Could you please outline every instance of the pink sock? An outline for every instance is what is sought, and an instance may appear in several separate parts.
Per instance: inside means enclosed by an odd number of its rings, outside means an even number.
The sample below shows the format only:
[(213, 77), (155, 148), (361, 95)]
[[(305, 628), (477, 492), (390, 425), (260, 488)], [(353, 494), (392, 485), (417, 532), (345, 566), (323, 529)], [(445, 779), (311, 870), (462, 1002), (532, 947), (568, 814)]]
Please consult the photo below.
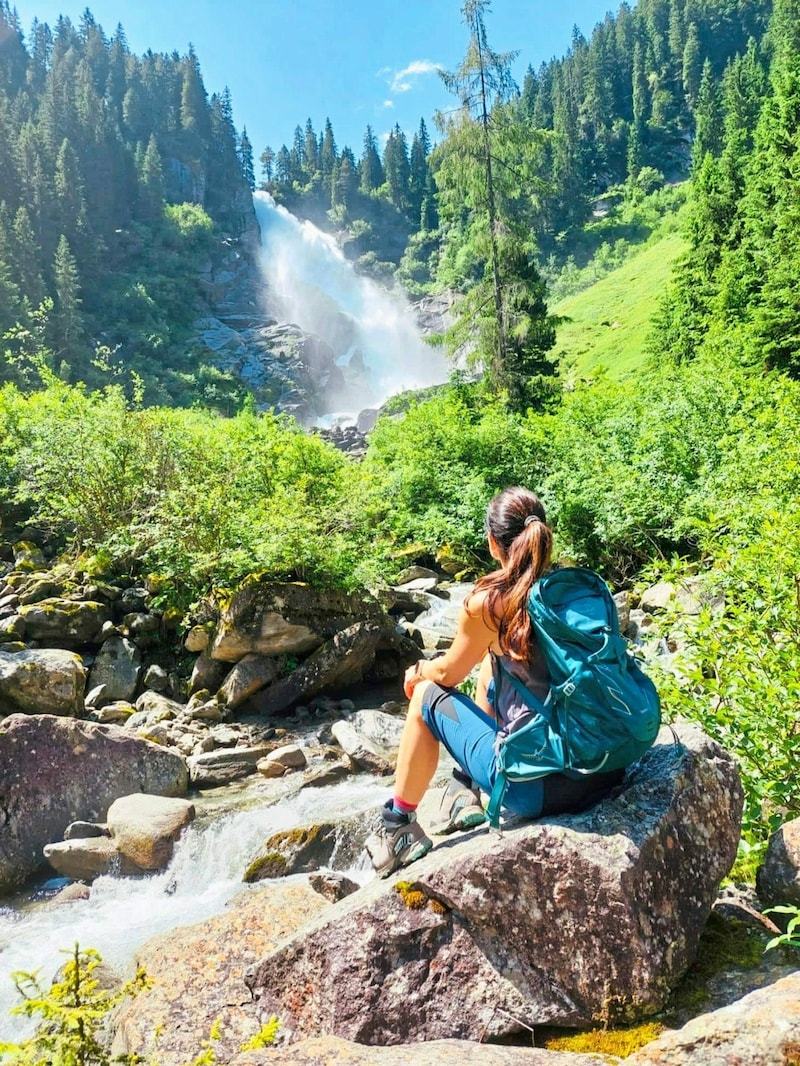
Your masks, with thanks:
[(404, 815), (408, 815), (416, 811), (418, 804), (410, 804), (397, 797), (393, 797), (393, 808), (396, 813)]

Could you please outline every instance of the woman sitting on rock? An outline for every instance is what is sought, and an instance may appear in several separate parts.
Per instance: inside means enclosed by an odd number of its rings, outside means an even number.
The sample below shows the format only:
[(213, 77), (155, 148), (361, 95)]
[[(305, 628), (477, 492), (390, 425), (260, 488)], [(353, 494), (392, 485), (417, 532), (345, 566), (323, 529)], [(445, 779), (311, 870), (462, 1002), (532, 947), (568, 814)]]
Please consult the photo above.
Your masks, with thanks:
[[(437, 768), (441, 742), (459, 765), (443, 798), (444, 823), (435, 830), (441, 834), (473, 827), (486, 821), (480, 793), (491, 793), (496, 778), (496, 736), (529, 710), (506, 674), (514, 673), (526, 688), (544, 701), (549, 691), (549, 674), (536, 642), (526, 606), (531, 587), (550, 567), (553, 538), (538, 496), (522, 487), (509, 487), (494, 497), (487, 508), (486, 525), (490, 553), (501, 568), (479, 580), (461, 610), (457, 635), (448, 651), (438, 659), (418, 661), (405, 675), (404, 690), (410, 702), (399, 751), (394, 796), (382, 808), (382, 827), (365, 842), (376, 873), (383, 877), (423, 856), (433, 845), (416, 819), (416, 811)], [(557, 773), (536, 780), (510, 782), (505, 792), (503, 807), (515, 815), (529, 818), (587, 808), (622, 779), (622, 770), (574, 778)], [(474, 700), (454, 689), (481, 662)], [(497, 670), (495, 659), (502, 659), (504, 670)]]

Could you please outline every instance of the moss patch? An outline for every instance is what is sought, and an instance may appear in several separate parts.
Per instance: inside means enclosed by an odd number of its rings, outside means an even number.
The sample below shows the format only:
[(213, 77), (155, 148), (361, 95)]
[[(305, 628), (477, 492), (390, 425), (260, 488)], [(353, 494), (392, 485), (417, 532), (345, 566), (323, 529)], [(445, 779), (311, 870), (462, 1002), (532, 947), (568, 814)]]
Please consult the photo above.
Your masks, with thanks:
[(697, 958), (685, 975), (680, 985), (675, 987), (664, 1015), (668, 1017), (674, 1013), (702, 1008), (709, 996), (708, 984), (715, 975), (725, 970), (732, 969), (748, 970), (757, 967), (761, 962), (765, 946), (765, 938), (757, 928), (736, 919), (726, 919), (712, 911), (700, 940)]
[(394, 890), (408, 909), (415, 910), (422, 909), (427, 906), (437, 914), (444, 915), (448, 913), (448, 908), (441, 902), (427, 895), (415, 882), (399, 881), (394, 885)]
[(269, 852), (253, 861), (246, 869), (243, 880), (248, 883), (265, 879), (280, 877), (285, 874), (287, 863), (286, 857), (277, 852)]
[(664, 1032), (666, 1027), (658, 1022), (648, 1022), (635, 1027), (614, 1029), (599, 1028), (581, 1032), (562, 1033), (554, 1036), (545, 1036), (543, 1042), (539, 1036), (538, 1044), (548, 1050), (578, 1053), (594, 1053), (624, 1058), (656, 1039)]

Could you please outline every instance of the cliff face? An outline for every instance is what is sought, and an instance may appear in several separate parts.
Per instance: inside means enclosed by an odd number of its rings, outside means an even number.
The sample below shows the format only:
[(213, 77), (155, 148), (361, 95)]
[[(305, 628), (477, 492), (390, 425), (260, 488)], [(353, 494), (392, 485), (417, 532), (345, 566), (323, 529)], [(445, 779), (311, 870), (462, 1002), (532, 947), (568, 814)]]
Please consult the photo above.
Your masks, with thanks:
[(258, 404), (291, 413), (302, 423), (312, 423), (326, 411), (325, 394), (340, 383), (341, 376), (332, 348), (323, 340), (305, 332), (294, 324), (280, 323), (266, 313), (265, 284), (259, 264), (261, 235), (251, 202), (244, 217), (245, 225), (240, 237), (225, 236), (221, 239), (202, 271), (200, 281), (202, 306), (195, 324), (191, 344), (199, 361), (208, 362), (241, 380), (254, 395)]

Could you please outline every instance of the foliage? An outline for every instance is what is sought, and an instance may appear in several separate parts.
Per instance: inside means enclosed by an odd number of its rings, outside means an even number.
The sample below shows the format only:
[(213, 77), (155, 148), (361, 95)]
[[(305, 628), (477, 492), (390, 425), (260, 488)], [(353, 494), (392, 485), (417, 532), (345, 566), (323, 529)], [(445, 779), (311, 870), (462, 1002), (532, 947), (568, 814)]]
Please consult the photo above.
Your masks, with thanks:
[(41, 1021), (34, 1037), (21, 1044), (0, 1044), (0, 1061), (6, 1066), (111, 1066), (112, 1062), (134, 1065), (138, 1060), (137, 1056), (116, 1057), (112, 1059), (102, 1040), (104, 1025), (111, 1010), (129, 996), (135, 995), (149, 985), (144, 973), (141, 969), (134, 978), (112, 993), (104, 990), (94, 975), (102, 960), (94, 949), (82, 949), (76, 944), (62, 970), (49, 989), (44, 989), (35, 974), (16, 972), (12, 977), (23, 1002), (12, 1011)]
[[(103, 1037), (109, 1016), (118, 1004), (150, 987), (152, 983), (141, 968), (134, 978), (112, 992), (102, 989), (94, 974), (103, 961), (95, 949), (82, 949), (76, 944), (68, 954), (69, 958), (61, 973), (48, 990), (43, 988), (35, 974), (17, 972), (11, 976), (24, 1002), (11, 1012), (39, 1018), (40, 1023), (33, 1037), (18, 1044), (0, 1043), (0, 1062), (5, 1066), (136, 1066), (158, 1066), (158, 1060), (147, 1063), (137, 1054), (111, 1056)], [(221, 1023), (218, 1018), (212, 1025), (208, 1038), (201, 1042), (201, 1050), (188, 1066), (213, 1066), (218, 1061), (215, 1046), (221, 1035)], [(274, 1043), (280, 1024), (275, 1015), (239, 1049), (245, 1051), (269, 1047)]]
[(786, 931), (770, 940), (766, 946), (766, 951), (779, 946), (785, 946), (800, 949), (800, 907), (788, 906), (776, 906), (768, 909), (765, 913), (770, 914), (779, 914), (787, 917), (788, 921)]
[(159, 572), (165, 582), (167, 599), (182, 604), (193, 598), (213, 580), (224, 585), (257, 568), (285, 577), (313, 578), (340, 584), (350, 582), (356, 545), (345, 538), (340, 517), (344, 458), (319, 438), (305, 436), (289, 419), (246, 412), (227, 422), (208, 412), (130, 408), (118, 387), (95, 394), (54, 382), (48, 390), (25, 397), (10, 385), (0, 391), (0, 492), (6, 503), (24, 506), (42, 528), (52, 530), (66, 547), (90, 553), (120, 571)]

